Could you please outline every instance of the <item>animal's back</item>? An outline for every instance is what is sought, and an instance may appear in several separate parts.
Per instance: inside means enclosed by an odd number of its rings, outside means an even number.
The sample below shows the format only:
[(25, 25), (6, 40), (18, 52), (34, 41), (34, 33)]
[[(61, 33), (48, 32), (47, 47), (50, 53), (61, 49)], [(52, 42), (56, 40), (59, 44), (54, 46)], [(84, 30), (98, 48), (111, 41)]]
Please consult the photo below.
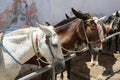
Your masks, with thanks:
[(30, 32), (38, 30), (38, 28), (32, 27), (28, 28), (24, 28), (16, 30), (5, 35), (3, 36), (13, 36), (25, 34), (30, 33)]

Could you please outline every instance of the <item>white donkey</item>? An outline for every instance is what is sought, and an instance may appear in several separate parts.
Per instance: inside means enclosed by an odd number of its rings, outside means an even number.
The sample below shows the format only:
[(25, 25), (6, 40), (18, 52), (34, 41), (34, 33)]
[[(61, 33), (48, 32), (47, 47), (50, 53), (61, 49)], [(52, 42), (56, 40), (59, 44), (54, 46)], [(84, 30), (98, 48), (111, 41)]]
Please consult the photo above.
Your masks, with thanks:
[[(51, 64), (54, 59), (55, 63), (55, 66), (57, 70), (58, 70), (62, 69), (65, 65), (64, 62), (64, 58), (62, 53), (61, 46), (59, 38), (54, 31), (52, 26), (47, 26), (39, 25), (40, 28), (36, 28), (30, 27), (32, 28), (27, 28), (16, 30), (8, 34), (3, 36), (3, 40), (0, 43), (0, 80), (15, 80), (15, 79), (19, 72), (21, 68), (22, 64), (23, 64), (27, 61), (32, 57), (35, 55), (36, 50), (36, 46), (38, 46), (37, 48), (40, 53), (41, 54), (37, 54), (43, 57), (47, 60), (47, 62)], [(51, 36), (47, 39), (46, 36)], [(49, 40), (48, 44), (47, 41), (48, 40)], [(36, 41), (38, 41), (37, 43), (36, 45)], [(55, 45), (57, 46), (54, 46)]]

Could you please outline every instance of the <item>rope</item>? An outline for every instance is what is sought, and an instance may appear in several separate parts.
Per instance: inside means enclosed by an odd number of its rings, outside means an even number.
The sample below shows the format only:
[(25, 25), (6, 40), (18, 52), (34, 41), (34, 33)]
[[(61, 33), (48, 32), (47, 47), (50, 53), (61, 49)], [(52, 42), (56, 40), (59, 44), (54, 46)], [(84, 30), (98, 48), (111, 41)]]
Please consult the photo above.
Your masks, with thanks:
[(17, 61), (15, 62), (22, 66), (22, 64), (10, 53), (3, 44), (1, 41), (0, 44), (3, 48), (9, 55), (10, 56), (14, 59), (13, 60)]
[(62, 48), (62, 49), (68, 52), (73, 53), (81, 52), (85, 51), (88, 47), (86, 47), (80, 50), (76, 51), (69, 50), (63, 47)]
[[(32, 31), (31, 36), (32, 41), (33, 49), (37, 58), (36, 60), (38, 61), (38, 65), (40, 66), (40, 64), (39, 60), (44, 63), (46, 64), (50, 64), (50, 63), (41, 59), (42, 58), (42, 54), (41, 56), (39, 49), (38, 48), (38, 43), (36, 44), (37, 43), (34, 44), (33, 36), (33, 32)], [(37, 35), (36, 38), (38, 37)], [(42, 37), (43, 37), (43, 36), (42, 35)]]
[(12, 30), (22, 29), (20, 28), (11, 28), (9, 29), (4, 29), (0, 30), (0, 32)]
[[(38, 46), (38, 43), (36, 43), (34, 44), (33, 36), (33, 32), (32, 31), (31, 36), (32, 41), (33, 49), (37, 58), (36, 60), (38, 61), (38, 65), (40, 66), (40, 64), (39, 60), (44, 63), (47, 64), (52, 64), (49, 62), (45, 61), (42, 59), (41, 58), (43, 57), (40, 53)], [(37, 38), (38, 38), (37, 34), (36, 37)], [(43, 37), (43, 36), (42, 35), (42, 37)]]
[(45, 61), (42, 59), (40, 58), (42, 57), (37, 58), (38, 62), (40, 60), (42, 62), (46, 64), (52, 64), (49, 62)]

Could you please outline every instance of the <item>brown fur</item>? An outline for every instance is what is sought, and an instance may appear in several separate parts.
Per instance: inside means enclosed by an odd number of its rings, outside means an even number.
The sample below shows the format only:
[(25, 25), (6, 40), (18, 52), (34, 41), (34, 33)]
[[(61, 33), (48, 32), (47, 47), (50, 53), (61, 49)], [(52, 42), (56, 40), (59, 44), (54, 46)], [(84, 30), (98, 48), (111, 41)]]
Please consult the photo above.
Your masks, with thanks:
[[(98, 40), (100, 39), (98, 33), (98, 31), (96, 29), (96, 24), (92, 21), (88, 22), (84, 22), (84, 20), (77, 18), (71, 21), (68, 21), (64, 22), (63, 20), (63, 25), (61, 24), (56, 26), (55, 30), (58, 35), (60, 38), (62, 47), (63, 47), (69, 50), (74, 50), (75, 46), (74, 45), (77, 41), (79, 45), (83, 42), (87, 43), (86, 41), (85, 34), (86, 31), (87, 36), (89, 40), (89, 41), (93, 41), (93, 42)], [(28, 63), (34, 63), (32, 64), (36, 63), (32, 61), (35, 61), (35, 58), (32, 59), (34, 60), (30, 59), (32, 60)], [(63, 49), (63, 53), (66, 54), (67, 52), (68, 51), (64, 51)], [(84, 31), (83, 29), (85, 29), (85, 33)], [(86, 20), (86, 17), (85, 18)]]

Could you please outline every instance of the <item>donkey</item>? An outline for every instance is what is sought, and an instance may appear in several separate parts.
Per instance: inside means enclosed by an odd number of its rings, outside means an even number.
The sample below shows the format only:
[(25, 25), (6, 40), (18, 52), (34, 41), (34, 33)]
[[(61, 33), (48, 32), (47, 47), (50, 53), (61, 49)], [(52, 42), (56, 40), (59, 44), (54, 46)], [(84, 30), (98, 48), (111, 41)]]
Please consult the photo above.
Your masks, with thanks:
[[(110, 17), (106, 20), (105, 25), (106, 25), (110, 25), (107, 27), (109, 27), (109, 30), (108, 35), (111, 35), (112, 34), (120, 31), (120, 14), (118, 12), (117, 10), (115, 15), (108, 16)], [(115, 49), (118, 54), (119, 52), (118, 48), (119, 46), (119, 35), (116, 35), (115, 38)], [(111, 38), (108, 43), (108, 50), (110, 50), (111, 49), (112, 39), (113, 38)], [(108, 26), (106, 26), (104, 26), (106, 27)]]
[[(39, 25), (39, 28), (32, 28), (34, 27), (29, 28), (19, 29), (12, 32), (3, 36), (3, 40), (0, 43), (0, 53), (1, 51), (0, 58), (0, 79), (3, 80), (15, 80), (15, 78), (18, 74), (21, 68), (22, 64), (23, 64), (27, 61), (32, 57), (36, 55), (38, 58), (38, 60), (42, 58), (43, 56), (50, 65), (53, 61), (53, 59), (55, 63), (55, 67), (57, 71), (59, 71), (63, 68), (65, 64), (64, 63), (64, 59), (63, 54), (62, 52), (60, 43), (59, 38), (54, 30), (50, 28), (48, 28), (48, 26)], [(46, 38), (48, 37), (46, 36), (51, 36), (51, 37)], [(51, 35), (49, 34), (52, 34), (52, 37)], [(52, 46), (55, 45), (57, 46)]]
[[(96, 24), (95, 21), (93, 20), (91, 15), (88, 13), (83, 13), (80, 11), (78, 12), (73, 8), (71, 9), (74, 14), (76, 18), (79, 18), (83, 20), (85, 25), (87, 26), (90, 21), (92, 21)], [(99, 49), (94, 49), (98, 51), (96, 52), (99, 53), (102, 49), (102, 45), (101, 41), (97, 44), (98, 43), (92, 44), (90, 45), (95, 46), (97, 45), (98, 46), (99, 44)], [(94, 59), (93, 54), (94, 51), (90, 48), (90, 46), (88, 47), (91, 49), (91, 50), (90, 50), (91, 56), (91, 66), (94, 64), (93, 61), (94, 60), (93, 57)], [(98, 65), (98, 58), (99, 54), (96, 54), (96, 60), (95, 58), (96, 62), (96, 65)], [(98, 27), (97, 25), (96, 26), (96, 30), (98, 31), (99, 39), (100, 37)], [(71, 18), (66, 14), (65, 13), (66, 17), (67, 18)], [(84, 44), (88, 45), (89, 41)], [(94, 30), (93, 28), (92, 30)], [(92, 54), (91, 51), (92, 50)], [(90, 24), (89, 23), (89, 25), (90, 25)], [(91, 24), (91, 26), (92, 26), (92, 25)]]
[[(91, 50), (93, 48), (97, 48), (97, 49), (101, 46), (95, 44), (97, 43), (101, 44), (97, 28), (97, 26), (94, 21), (94, 20), (91, 19), (86, 16), (85, 17), (82, 13), (81, 18), (81, 19), (75, 17), (68, 19), (66, 19), (62, 21), (53, 27), (55, 27), (56, 34), (57, 33), (60, 38), (63, 51), (63, 54), (67, 55), (68, 52), (72, 52), (74, 50), (76, 42), (79, 45), (83, 44), (81, 43), (85, 43), (89, 46), (90, 50), (92, 51), (94, 50)], [(68, 74), (67, 78), (70, 79), (70, 61), (68, 61), (66, 66), (67, 68), (67, 74)], [(90, 63), (93, 64), (93, 62)]]

